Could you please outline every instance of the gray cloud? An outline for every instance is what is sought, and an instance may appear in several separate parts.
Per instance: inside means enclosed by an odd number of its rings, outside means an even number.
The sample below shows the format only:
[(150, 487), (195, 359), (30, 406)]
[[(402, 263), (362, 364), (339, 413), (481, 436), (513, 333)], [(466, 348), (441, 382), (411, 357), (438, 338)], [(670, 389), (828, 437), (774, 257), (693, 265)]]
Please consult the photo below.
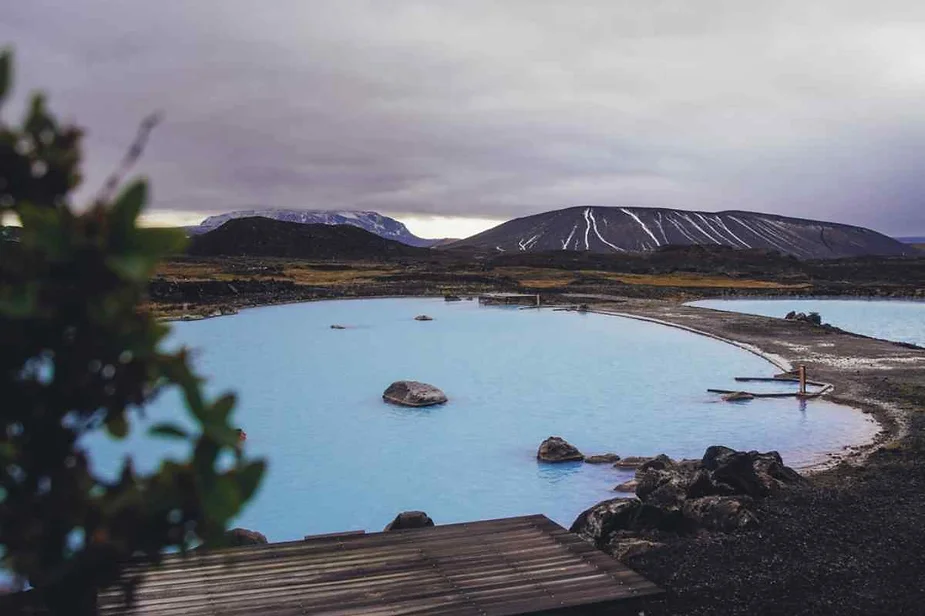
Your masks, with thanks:
[(32, 0), (10, 3), (0, 20), (0, 39), (16, 46), (21, 88), (49, 88), (55, 107), (89, 127), (88, 185), (98, 184), (118, 159), (141, 117), (156, 109), (165, 113), (140, 169), (153, 178), (157, 208), (209, 212), (259, 204), (293, 207), (361, 207), (396, 213), (509, 217), (575, 204), (637, 204), (713, 210), (739, 208), (845, 221), (895, 233), (925, 232), (925, 178), (918, 168), (925, 152), (925, 5), (915, 1), (869, 0), (648, 2), (442, 1), (165, 0), (157, 3), (103, 0)]

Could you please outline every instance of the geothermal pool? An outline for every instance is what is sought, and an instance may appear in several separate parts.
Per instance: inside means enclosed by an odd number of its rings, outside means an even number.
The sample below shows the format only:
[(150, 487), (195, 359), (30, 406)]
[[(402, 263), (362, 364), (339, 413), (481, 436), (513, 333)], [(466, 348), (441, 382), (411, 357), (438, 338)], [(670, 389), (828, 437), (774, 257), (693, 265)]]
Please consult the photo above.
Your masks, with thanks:
[[(331, 301), (259, 308), (228, 317), (175, 324), (170, 344), (183, 344), (197, 350), (195, 365), (207, 377), (210, 393), (237, 390), (240, 399), (233, 420), (248, 433), (248, 453), (268, 458), (270, 468), (259, 491), (235, 524), (263, 532), (272, 541), (299, 539), (304, 535), (358, 529), (377, 532), (401, 510), (424, 509), (438, 524), (542, 512), (567, 527), (583, 508), (616, 495), (611, 488), (631, 477), (632, 472), (580, 463), (545, 465), (534, 460), (537, 447), (546, 436), (561, 435), (587, 454), (701, 456), (707, 446), (717, 444), (746, 449), (779, 449), (786, 463), (797, 466), (818, 461), (824, 452), (869, 439), (877, 428), (863, 413), (820, 400), (777, 399), (725, 404), (706, 392), (707, 387), (734, 388), (733, 376), (771, 376), (778, 369), (760, 357), (715, 340), (657, 324), (603, 315), (479, 306), (475, 301), (451, 302), (432, 299), (379, 299)], [(127, 452), (143, 470), (181, 445), (146, 437), (138, 426), (186, 416), (177, 393), (164, 392), (124, 443), (96, 434), (88, 442), (97, 471), (114, 476)], [(398, 379), (422, 380), (442, 388), (451, 400), (444, 406), (422, 409), (395, 408), (380, 400), (385, 386)], [(435, 318), (429, 323), (412, 319), (423, 312)], [(330, 330), (332, 324), (346, 325), (346, 330)]]

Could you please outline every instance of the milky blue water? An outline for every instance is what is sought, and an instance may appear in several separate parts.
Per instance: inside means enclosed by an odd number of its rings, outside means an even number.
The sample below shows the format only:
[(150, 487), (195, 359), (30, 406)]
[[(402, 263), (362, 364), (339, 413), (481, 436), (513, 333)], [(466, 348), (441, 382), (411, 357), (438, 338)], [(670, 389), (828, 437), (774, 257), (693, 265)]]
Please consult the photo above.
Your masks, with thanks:
[(883, 339), (925, 346), (925, 302), (915, 301), (848, 299), (780, 299), (704, 300), (690, 303), (695, 306), (751, 314), (782, 318), (790, 311), (820, 313), (823, 321), (848, 331)]
[[(611, 487), (630, 478), (631, 472), (579, 463), (544, 465), (534, 459), (539, 442), (551, 435), (561, 435), (588, 454), (700, 456), (708, 445), (780, 450), (790, 465), (814, 462), (820, 452), (871, 437), (875, 427), (862, 413), (822, 401), (756, 400), (745, 404), (718, 402), (706, 387), (734, 387), (734, 375), (769, 376), (778, 370), (761, 358), (722, 342), (656, 324), (603, 315), (477, 306), (476, 302), (447, 303), (431, 299), (377, 299), (321, 302), (261, 308), (218, 319), (174, 324), (173, 342), (197, 348), (196, 365), (208, 378), (211, 393), (234, 388), (241, 395), (234, 422), (246, 429), (248, 453), (269, 459), (269, 472), (256, 497), (236, 523), (265, 533), (270, 540), (293, 540), (308, 534), (360, 529), (378, 531), (401, 510), (424, 509), (438, 524), (541, 512), (568, 526), (582, 509), (615, 495)], [(144, 470), (178, 445), (137, 435), (119, 444), (100, 434), (89, 441), (98, 472), (114, 475), (128, 450)], [(418, 379), (441, 387), (451, 399), (447, 405), (426, 409), (397, 408), (381, 401), (382, 390), (397, 379)], [(184, 417), (178, 396), (165, 394), (149, 408), (148, 422)], [(414, 315), (432, 314), (434, 322), (416, 322)], [(350, 326), (345, 330), (330, 330), (334, 323)]]

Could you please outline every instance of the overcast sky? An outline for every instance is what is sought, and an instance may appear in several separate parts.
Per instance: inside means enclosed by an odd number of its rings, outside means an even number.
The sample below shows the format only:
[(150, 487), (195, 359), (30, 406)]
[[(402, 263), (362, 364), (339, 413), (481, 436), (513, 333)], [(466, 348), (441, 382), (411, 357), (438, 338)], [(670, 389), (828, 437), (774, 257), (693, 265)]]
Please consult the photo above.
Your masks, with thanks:
[(215, 212), (258, 206), (373, 209), (402, 217), (424, 235), (460, 235), (497, 220), (573, 205), (646, 205), (708, 210), (743, 209), (856, 223), (894, 234), (925, 234), (925, 5), (921, 0), (699, 0), (695, 1), (389, 0), (10, 0), (0, 12), (0, 45), (11, 42), (17, 53), (17, 95), (39, 86), (50, 90), (54, 109), (88, 127), (88, 187), (95, 188), (119, 159), (141, 118), (155, 109), (164, 113), (139, 169), (153, 178), (156, 216), (163, 220), (184, 220)]

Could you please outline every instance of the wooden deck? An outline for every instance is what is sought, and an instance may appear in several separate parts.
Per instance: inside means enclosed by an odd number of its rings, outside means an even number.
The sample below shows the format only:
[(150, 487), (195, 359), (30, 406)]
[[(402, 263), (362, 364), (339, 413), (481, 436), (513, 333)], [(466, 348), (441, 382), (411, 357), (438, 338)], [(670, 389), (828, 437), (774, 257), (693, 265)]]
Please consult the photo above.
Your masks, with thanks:
[(658, 587), (541, 515), (360, 535), (326, 536), (299, 541), (167, 557), (160, 567), (147, 570), (136, 591), (134, 608), (124, 609), (118, 589), (100, 594), (101, 615), (129, 614), (166, 616), (233, 615), (273, 616), (310, 614), (371, 615), (452, 614), (480, 616), (548, 613), (637, 614), (641, 604), (662, 592)]

